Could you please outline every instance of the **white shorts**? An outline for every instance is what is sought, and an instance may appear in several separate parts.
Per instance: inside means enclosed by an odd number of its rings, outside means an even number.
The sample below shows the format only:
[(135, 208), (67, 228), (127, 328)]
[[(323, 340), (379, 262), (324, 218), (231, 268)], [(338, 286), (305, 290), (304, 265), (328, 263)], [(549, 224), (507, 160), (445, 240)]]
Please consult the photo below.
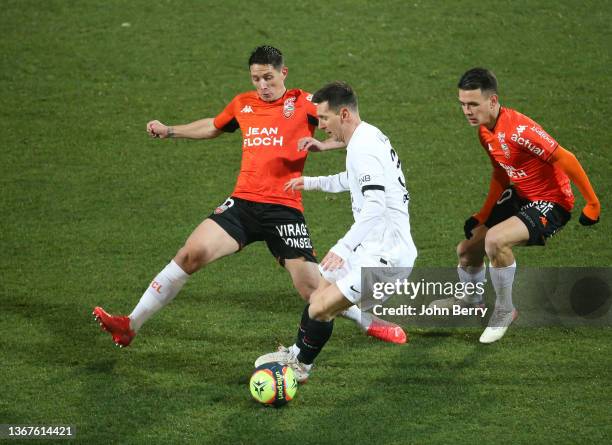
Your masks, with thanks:
[[(319, 264), (319, 270), (323, 278), (330, 283), (335, 283), (341, 292), (348, 300), (354, 304), (358, 304), (361, 300), (362, 296), (362, 289), (361, 269), (364, 267), (373, 267), (377, 268), (386, 267), (390, 268), (394, 266), (386, 259), (384, 255), (376, 254), (371, 254), (362, 247), (358, 246), (357, 250), (346, 260), (341, 268), (333, 271), (324, 271)], [(394, 281), (399, 278), (400, 279), (408, 278), (409, 273), (405, 269), (401, 272), (401, 276), (396, 274), (388, 275), (386, 273), (384, 278), (380, 278), (383, 281)], [(363, 311), (369, 308), (362, 308)]]

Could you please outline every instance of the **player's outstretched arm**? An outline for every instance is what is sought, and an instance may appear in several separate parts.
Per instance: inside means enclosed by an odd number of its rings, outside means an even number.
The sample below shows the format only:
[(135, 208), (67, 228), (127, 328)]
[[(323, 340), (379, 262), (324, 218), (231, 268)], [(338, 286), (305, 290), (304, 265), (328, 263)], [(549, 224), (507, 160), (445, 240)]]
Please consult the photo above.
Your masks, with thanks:
[(577, 187), (587, 203), (582, 211), (579, 221), (582, 225), (589, 225), (596, 224), (599, 220), (601, 208), (599, 200), (596, 195), (584, 170), (574, 154), (560, 146), (559, 145), (551, 157), (551, 163), (561, 169)]
[(147, 123), (146, 130), (151, 137), (158, 138), (169, 138), (173, 137), (177, 138), (198, 139), (210, 139), (218, 136), (223, 132), (214, 126), (214, 118), (205, 118), (184, 125), (168, 126), (157, 120), (154, 120)]
[(346, 171), (334, 175), (313, 177), (305, 177), (304, 184), (304, 190), (320, 190), (329, 193), (338, 193), (350, 190), (349, 189), (348, 175)]
[(349, 190), (347, 172), (345, 171), (334, 175), (313, 177), (303, 176), (291, 179), (285, 184), (284, 189), (285, 191), (292, 190), (318, 190), (331, 193), (336, 193)]
[(330, 138), (324, 141), (320, 141), (312, 137), (303, 137), (298, 142), (298, 151), (303, 151), (318, 152), (344, 148), (345, 144), (334, 139)]

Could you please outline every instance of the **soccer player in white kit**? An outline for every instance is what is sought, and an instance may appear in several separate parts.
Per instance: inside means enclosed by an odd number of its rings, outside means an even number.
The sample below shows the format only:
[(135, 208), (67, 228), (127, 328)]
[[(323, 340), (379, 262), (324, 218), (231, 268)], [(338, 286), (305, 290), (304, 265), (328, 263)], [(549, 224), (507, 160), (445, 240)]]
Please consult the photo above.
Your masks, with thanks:
[(303, 313), (295, 344), (288, 348), (280, 347), (278, 351), (260, 356), (255, 363), (256, 367), (269, 362), (278, 362), (288, 365), (294, 370), (297, 380), (302, 382), (307, 379), (314, 360), (331, 336), (334, 317), (361, 301), (361, 267), (381, 267), (412, 268), (418, 253), (411, 236), (408, 208), (409, 196), (398, 156), (385, 135), (377, 128), (360, 119), (356, 95), (348, 83), (334, 82), (322, 88), (314, 94), (313, 101), (317, 106), (317, 114), (320, 129), (347, 146), (346, 171), (330, 176), (292, 178), (285, 187), (297, 190), (320, 190), (333, 193), (350, 190), (353, 214), (355, 222), (350, 229), (325, 256), (318, 267), (322, 275), (319, 283)]

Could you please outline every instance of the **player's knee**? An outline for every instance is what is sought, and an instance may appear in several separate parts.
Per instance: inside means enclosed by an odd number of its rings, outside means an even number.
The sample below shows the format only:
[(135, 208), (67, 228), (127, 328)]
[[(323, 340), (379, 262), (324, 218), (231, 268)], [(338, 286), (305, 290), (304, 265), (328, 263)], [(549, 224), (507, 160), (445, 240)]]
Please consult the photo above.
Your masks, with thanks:
[(457, 246), (456, 250), (458, 258), (461, 260), (468, 256), (470, 251), (469, 246), (469, 242), (468, 244), (467, 240), (462, 240)]
[(484, 254), (482, 251), (482, 244), (478, 245), (467, 240), (462, 240), (457, 246), (456, 250), (460, 265), (465, 267), (466, 266), (474, 265), (476, 263), (482, 262)]
[(310, 299), (309, 316), (313, 319), (320, 321), (327, 321), (331, 320), (332, 316), (329, 312), (329, 309), (321, 292), (316, 291), (311, 294)]
[(317, 290), (319, 282), (318, 277), (318, 272), (317, 275), (309, 274), (305, 276), (297, 283), (296, 282), (296, 287), (302, 298), (306, 301), (310, 301), (312, 294)]
[(490, 230), (487, 234), (485, 240), (485, 250), (489, 258), (495, 257), (501, 250), (505, 249), (508, 245), (507, 238), (502, 231), (498, 230)]
[(177, 252), (174, 260), (186, 273), (191, 274), (202, 268), (207, 262), (207, 258), (210, 256), (206, 249), (194, 249), (192, 246), (186, 245)]
[(304, 262), (304, 266), (298, 268), (292, 267), (288, 267), (286, 262), (285, 267), (288, 269), (291, 275), (294, 286), (304, 301), (309, 302), (312, 294), (317, 288), (319, 284), (319, 278), (320, 276), (316, 264)]

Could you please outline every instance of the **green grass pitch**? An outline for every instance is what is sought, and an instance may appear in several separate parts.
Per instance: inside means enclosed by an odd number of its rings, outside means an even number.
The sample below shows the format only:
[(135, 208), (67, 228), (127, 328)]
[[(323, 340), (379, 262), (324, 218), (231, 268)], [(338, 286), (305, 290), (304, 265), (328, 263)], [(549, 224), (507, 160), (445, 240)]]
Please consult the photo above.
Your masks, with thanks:
[[(412, 228), (421, 266), (453, 266), (464, 219), (480, 207), (486, 193), (491, 167), (458, 106), (455, 85), (462, 72), (478, 64), (492, 68), (499, 78), (502, 103), (530, 115), (580, 159), (601, 199), (603, 213), (600, 225), (584, 229), (575, 218), (545, 248), (517, 249), (518, 266), (612, 266), (610, 95), (611, 3), (607, 1), (362, 1), (136, 1), (2, 0), (0, 26), (2, 148), (0, 152), (0, 424), (71, 424), (77, 427), (76, 443), (338, 444), (509, 443), (609, 443), (612, 437), (612, 340), (610, 328), (515, 328), (500, 342), (485, 348), (477, 343), (480, 330), (410, 330), (411, 342), (399, 348), (364, 337), (353, 324), (340, 319), (309, 383), (299, 388), (296, 400), (282, 410), (266, 409), (251, 400), (247, 386), (254, 358), (292, 339), (303, 306), (286, 275), (262, 245), (253, 246), (196, 274), (173, 303), (146, 324), (130, 349), (118, 350), (92, 320), (91, 309), (98, 304), (114, 312), (129, 312), (153, 276), (169, 261), (195, 226), (231, 192), (240, 163), (240, 135), (227, 135), (208, 142), (148, 140), (144, 125), (150, 118), (177, 124), (217, 114), (236, 93), (250, 89), (246, 60), (251, 49), (264, 42), (282, 48), (290, 71), (286, 86), (312, 90), (333, 79), (351, 82), (360, 96), (362, 118), (383, 129), (402, 158), (411, 197)], [(324, 254), (352, 223), (348, 195), (331, 197), (314, 192), (305, 196), (306, 215), (318, 253)], [(310, 155), (305, 174), (331, 174), (343, 169), (344, 151)], [(585, 203), (578, 195), (576, 210)]]

